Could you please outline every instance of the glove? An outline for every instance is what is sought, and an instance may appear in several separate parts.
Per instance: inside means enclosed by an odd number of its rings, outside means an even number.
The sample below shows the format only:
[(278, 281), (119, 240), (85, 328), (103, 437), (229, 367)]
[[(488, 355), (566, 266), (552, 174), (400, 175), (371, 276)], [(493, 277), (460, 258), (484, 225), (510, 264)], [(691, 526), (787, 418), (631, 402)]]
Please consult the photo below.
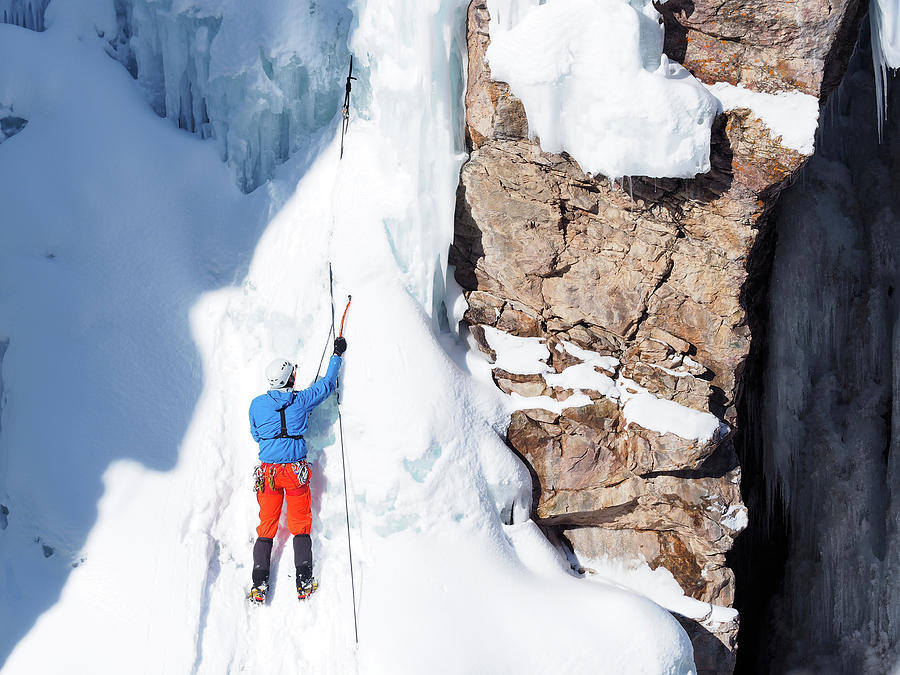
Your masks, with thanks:
[(347, 346), (346, 338), (341, 337), (337, 337), (334, 342), (334, 354), (341, 357), (346, 350)]

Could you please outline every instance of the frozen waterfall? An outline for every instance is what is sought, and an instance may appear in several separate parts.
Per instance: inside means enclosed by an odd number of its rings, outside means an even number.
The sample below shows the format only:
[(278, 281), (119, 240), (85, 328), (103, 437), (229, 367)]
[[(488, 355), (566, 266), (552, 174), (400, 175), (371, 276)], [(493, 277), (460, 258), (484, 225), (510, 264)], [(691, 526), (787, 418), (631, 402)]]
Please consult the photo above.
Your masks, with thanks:
[(154, 110), (188, 132), (215, 139), (220, 156), (230, 165), (243, 192), (249, 192), (274, 175), (275, 169), (295, 153), (310, 150), (310, 137), (334, 120), (343, 95), (343, 85), (350, 59), (346, 44), (352, 15), (346, 4), (303, 0), (289, 4), (277, 15), (260, 11), (253, 2), (202, 0), (185, 4), (166, 0), (115, 0), (119, 31), (110, 42), (111, 53), (124, 64), (143, 87)]
[(892, 81), (886, 94), (891, 104), (883, 145), (872, 122), (875, 104), (869, 58), (863, 45), (855, 55), (841, 87), (826, 105), (816, 152), (797, 183), (783, 194), (773, 221), (777, 239), (769, 289), (768, 358), (762, 381), (762, 409), (756, 422), (761, 426), (762, 478), (748, 475), (747, 486), (758, 486), (750, 500), (752, 549), (746, 564), (762, 569), (772, 566), (771, 575), (758, 575), (754, 592), (771, 598), (759, 615), (739, 603), (743, 617), (758, 616), (758, 643), (742, 633), (745, 673), (757, 654), (756, 672), (785, 672), (795, 667), (819, 672), (887, 673), (897, 666), (900, 631), (900, 356), (900, 118), (900, 89)]
[(12, 24), (35, 31), (43, 31), (45, 27), (45, 12), (51, 0), (0, 0), (0, 23)]

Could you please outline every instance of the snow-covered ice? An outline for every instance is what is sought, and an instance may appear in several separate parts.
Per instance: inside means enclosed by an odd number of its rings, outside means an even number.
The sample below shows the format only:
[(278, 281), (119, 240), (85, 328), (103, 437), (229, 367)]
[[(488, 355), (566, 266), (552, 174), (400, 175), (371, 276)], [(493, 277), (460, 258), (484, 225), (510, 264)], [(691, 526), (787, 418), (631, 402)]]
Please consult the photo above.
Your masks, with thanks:
[(710, 132), (716, 113), (715, 100), (688, 71), (662, 54), (664, 33), (660, 17), (651, 0), (489, 0), (491, 42), (487, 52), (492, 78), (509, 83), (512, 91), (524, 104), (531, 136), (538, 136), (544, 152), (568, 152), (585, 171), (614, 178), (630, 175), (657, 177), (693, 177), (709, 170)]
[[(0, 658), (4, 675), (39, 672), (146, 673), (298, 672), (335, 673), (584, 672), (689, 673), (694, 671), (691, 642), (669, 613), (638, 593), (578, 579), (529, 518), (531, 489), (529, 473), (502, 441), (509, 415), (507, 397), (463, 369), (443, 312), (458, 305), (444, 293), (456, 187), (461, 159), (465, 1), (354, 2), (348, 44), (330, 43), (338, 62), (349, 47), (360, 66), (344, 160), (338, 162), (338, 108), (320, 133), (308, 126), (303, 150), (287, 157), (260, 189), (243, 195), (213, 142), (180, 130), (154, 112), (140, 83), (106, 53), (119, 22), (109, 2), (51, 3), (44, 33), (0, 25), (0, 100), (28, 120), (27, 126), (0, 146), (0, 289), (0, 359), (0, 499), (2, 503)], [(311, 381), (331, 323), (327, 262), (333, 263), (336, 302), (352, 293), (341, 398), (359, 619), (359, 646), (355, 646), (335, 398), (317, 410), (310, 423), (317, 595), (300, 607), (291, 591), (290, 547), (283, 532), (275, 542), (271, 604), (253, 609), (245, 603), (256, 514), (251, 478), (257, 450), (248, 433), (247, 405), (265, 386), (261, 369), (276, 354), (300, 361), (300, 380)], [(261, 15), (289, 44), (262, 45), (266, 54), (303, 47), (309, 36), (296, 21), (296, 4), (273, 1)], [(183, 1), (151, 18), (161, 35), (183, 16), (205, 17), (211, 3)], [(223, 22), (216, 38), (235, 59), (259, 59), (259, 48)], [(190, 38), (195, 66), (204, 26), (199, 21), (169, 34)], [(184, 45), (163, 46), (159, 54), (184, 60)], [(274, 98), (251, 102), (275, 114)], [(528, 640), (541, 616), (542, 641)], [(341, 3), (318, 2), (323, 11), (340, 11)], [(243, 113), (228, 103), (224, 118)], [(343, 73), (332, 86), (342, 93)]]

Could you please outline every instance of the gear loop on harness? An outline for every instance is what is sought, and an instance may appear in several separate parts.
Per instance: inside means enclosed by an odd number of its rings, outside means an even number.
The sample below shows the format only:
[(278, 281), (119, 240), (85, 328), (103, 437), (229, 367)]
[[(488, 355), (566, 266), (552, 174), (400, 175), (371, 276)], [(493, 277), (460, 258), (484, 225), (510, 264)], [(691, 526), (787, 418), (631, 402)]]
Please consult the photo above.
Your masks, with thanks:
[(254, 470), (254, 492), (259, 493), (265, 492), (267, 483), (270, 490), (274, 492), (275, 488), (276, 474), (280, 472), (287, 472), (289, 467), (296, 477), (298, 482), (298, 487), (302, 488), (309, 483), (310, 473), (310, 463), (305, 459), (292, 462), (289, 464), (285, 463), (281, 464), (272, 464), (262, 463), (257, 465)]
[(305, 460), (300, 460), (291, 464), (292, 469), (297, 477), (299, 485), (303, 486), (307, 484), (309, 480), (309, 463)]

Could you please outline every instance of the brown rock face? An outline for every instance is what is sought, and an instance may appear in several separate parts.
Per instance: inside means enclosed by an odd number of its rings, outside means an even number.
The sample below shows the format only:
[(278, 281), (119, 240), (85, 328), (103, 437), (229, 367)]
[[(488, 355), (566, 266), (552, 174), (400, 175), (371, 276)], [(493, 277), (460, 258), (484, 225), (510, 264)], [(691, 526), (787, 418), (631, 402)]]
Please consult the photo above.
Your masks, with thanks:
[[(692, 180), (632, 177), (619, 187), (586, 175), (568, 155), (545, 153), (529, 136), (524, 107), (505, 83), (493, 81), (484, 57), (490, 38), (486, 0), (475, 0), (469, 7), (466, 133), (472, 152), (461, 172), (451, 261), (470, 305), (465, 317), (479, 345), (494, 358), (484, 325), (523, 337), (544, 337), (551, 354), (547, 364), (558, 373), (583, 361), (566, 343), (615, 359), (618, 365), (600, 368), (620, 389), (640, 391), (719, 418), (724, 424), (709, 440), (699, 441), (647, 429), (625, 419), (622, 397), (584, 389), (592, 404), (556, 412), (539, 409), (521, 411), (512, 415), (507, 441), (532, 467), (539, 483), (535, 517), (545, 526), (565, 534), (580, 561), (608, 556), (670, 570), (686, 595), (708, 603), (731, 606), (735, 583), (724, 557), (747, 520), (740, 493), (740, 472), (728, 430), (735, 428), (742, 367), (751, 343), (746, 310), (758, 301), (748, 280), (760, 236), (778, 194), (807, 158), (784, 147), (748, 109), (720, 115), (712, 128), (711, 171)], [(776, 0), (671, 0), (658, 8), (666, 22), (666, 52), (704, 81), (740, 82), (761, 92), (796, 89), (818, 96), (838, 80), (860, 15), (858, 0), (780, 2)], [(685, 619), (700, 672), (729, 672), (733, 669), (737, 625)], [(544, 375), (518, 375), (496, 369), (493, 378), (502, 391), (565, 400), (573, 391), (548, 385)]]
[(664, 18), (666, 29), (665, 53), (682, 63), (698, 78), (709, 83), (723, 81), (735, 84), (741, 82), (755, 90), (769, 92), (796, 89), (815, 96), (827, 95), (839, 81), (855, 39), (861, 14), (859, 0), (828, 2), (821, 0), (797, 0), (793, 2), (776, 2), (769, 0), (671, 0), (656, 7)]

